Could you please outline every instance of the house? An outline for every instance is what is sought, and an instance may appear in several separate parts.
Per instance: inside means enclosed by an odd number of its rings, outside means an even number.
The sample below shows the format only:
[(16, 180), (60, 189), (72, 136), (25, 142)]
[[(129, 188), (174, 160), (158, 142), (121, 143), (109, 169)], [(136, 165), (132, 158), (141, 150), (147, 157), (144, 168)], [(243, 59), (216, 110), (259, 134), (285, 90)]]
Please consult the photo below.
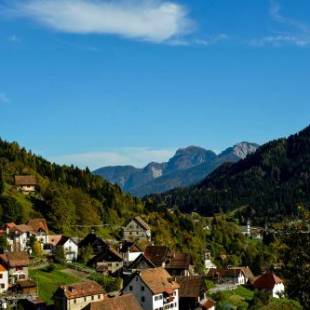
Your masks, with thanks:
[(27, 175), (29, 176), (23, 176), (17, 175), (14, 177), (15, 183), (15, 187), (16, 185), (17, 190), (22, 192), (25, 194), (27, 194), (35, 192), (37, 184), (37, 181), (35, 176)]
[(256, 278), (253, 282), (253, 286), (255, 289), (267, 291), (271, 293), (272, 297), (279, 298), (279, 297), (283, 296), (284, 292), (285, 292), (285, 288), (283, 280), (277, 276), (272, 272), (267, 272)]
[(66, 262), (72, 262), (77, 260), (78, 256), (78, 245), (72, 238), (64, 236), (62, 236), (56, 245), (56, 249), (59, 248), (60, 248), (63, 250), (64, 258)]
[(172, 279), (170, 274), (162, 267), (156, 267), (158, 268), (147, 269), (135, 274), (131, 278), (125, 286), (123, 290), (124, 293), (132, 293), (137, 299), (144, 310), (166, 309), (177, 310), (179, 309), (179, 294), (178, 292), (179, 288), (179, 284)]
[(4, 265), (0, 264), (0, 294), (2, 294), (8, 290), (8, 271), (6, 267)]
[(151, 241), (151, 230), (149, 226), (141, 217), (138, 216), (133, 219), (124, 227), (123, 234), (123, 238), (124, 240), (135, 241)]
[(144, 252), (144, 256), (149, 260), (157, 267), (162, 267), (166, 268), (168, 272), (172, 275), (177, 276), (188, 275), (193, 274), (194, 270), (191, 255), (183, 253), (172, 251), (166, 246), (147, 246)]
[(204, 266), (207, 272), (208, 271), (210, 270), (208, 269), (215, 269), (217, 268), (215, 264), (212, 261), (211, 252), (207, 250), (204, 252), (204, 256), (203, 258), (204, 262)]
[(85, 308), (89, 304), (96, 301), (100, 301), (104, 299), (104, 292), (101, 286), (97, 282), (93, 281), (84, 281), (86, 282), (75, 283), (77, 284), (63, 285), (59, 286), (55, 293), (54, 292), (53, 298), (56, 310), (80, 310)]
[(43, 218), (36, 218), (31, 220), (26, 224), (20, 224), (18, 225), (14, 223), (6, 223), (4, 229), (6, 234), (9, 247), (9, 251), (13, 252), (14, 251), (26, 251), (29, 247), (29, 242), (32, 235), (41, 243), (43, 248), (44, 244), (47, 244), (48, 238), (48, 228), (46, 220)]
[(45, 254), (50, 256), (54, 254), (55, 252), (56, 247), (58, 243), (62, 237), (62, 235), (48, 235), (47, 238), (47, 243), (43, 245), (43, 249)]
[(120, 249), (119, 251), (122, 255), (124, 263), (124, 265), (127, 265), (136, 260), (136, 258), (143, 254), (143, 250), (137, 245), (134, 242), (125, 240), (120, 244)]
[(253, 273), (252, 272), (249, 267), (228, 267), (230, 268), (218, 269), (220, 268), (214, 269), (210, 269), (207, 275), (207, 277), (212, 279), (219, 283), (229, 283), (238, 285), (242, 285), (246, 284), (251, 281), (254, 277)]
[(206, 289), (203, 276), (184, 276), (175, 278), (176, 282), (180, 285), (179, 292), (179, 310), (193, 310), (202, 309), (202, 307), (207, 301), (206, 293)]
[(30, 234), (34, 235), (39, 242), (43, 245), (47, 244), (48, 242), (48, 237), (49, 231), (48, 227), (47, 222), (44, 218), (36, 218), (29, 220), (30, 221), (26, 224), (30, 227)]
[(0, 254), (0, 260), (1, 264), (3, 264), (8, 271), (9, 286), (13, 286), (14, 285), (19, 281), (28, 279), (28, 267), (30, 263), (29, 255), (25, 252), (9, 252), (4, 254)]
[(194, 272), (194, 268), (191, 255), (185, 253), (173, 252), (172, 256), (169, 259), (166, 264), (166, 270), (173, 276), (188, 276), (193, 274)]
[(114, 249), (109, 245), (102, 250), (102, 252), (93, 257), (88, 263), (89, 266), (91, 266), (95, 267), (97, 272), (108, 275), (115, 275), (119, 273), (120, 273), (123, 266), (123, 260), (121, 254)]
[(15, 287), (15, 292), (17, 293), (26, 295), (31, 296), (37, 296), (37, 286), (35, 281), (29, 279), (27, 280), (22, 280), (18, 282), (17, 283)]
[(8, 245), (8, 249), (10, 252), (14, 252), (23, 251), (27, 250), (31, 227), (25, 224), (17, 225), (14, 223), (6, 223), (4, 229), (6, 233)]
[(143, 310), (139, 303), (134, 295), (130, 294), (126, 294), (124, 295), (119, 296), (112, 298), (108, 298), (102, 301), (96, 302), (91, 303), (84, 308), (83, 310)]
[(156, 267), (166, 267), (166, 263), (170, 258), (170, 250), (168, 247), (164, 246), (147, 246), (144, 252), (145, 257), (151, 261)]
[(154, 268), (156, 267), (144, 254), (140, 254), (130, 265), (126, 266), (124, 273), (125, 274), (129, 275), (135, 273), (135, 272), (139, 272), (146, 269)]
[(82, 240), (78, 243), (79, 249), (80, 249), (88, 247), (91, 247), (94, 255), (100, 254), (107, 246), (107, 244), (103, 239), (99, 237), (93, 232), (91, 232)]

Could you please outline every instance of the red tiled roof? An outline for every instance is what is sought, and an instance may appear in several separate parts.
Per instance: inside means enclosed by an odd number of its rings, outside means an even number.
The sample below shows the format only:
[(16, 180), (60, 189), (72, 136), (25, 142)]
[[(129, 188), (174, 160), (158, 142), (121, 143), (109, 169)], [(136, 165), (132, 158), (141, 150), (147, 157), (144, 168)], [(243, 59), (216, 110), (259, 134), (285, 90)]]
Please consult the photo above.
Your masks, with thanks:
[(37, 231), (42, 230), (46, 233), (48, 233), (48, 226), (46, 220), (43, 218), (36, 218), (29, 220), (28, 225), (29, 226), (33, 228), (31, 229), (35, 232), (39, 232)]
[(21, 225), (15, 225), (12, 229), (12, 230), (16, 230), (22, 233), (32, 232), (30, 231), (32, 231), (32, 227), (28, 226), (30, 225), (23, 224), (19, 224)]
[(204, 283), (204, 277), (202, 276), (184, 276), (180, 277), (176, 277), (176, 282), (180, 285), (179, 294), (180, 297), (189, 298), (198, 298), (201, 294), (202, 291), (205, 290)]
[(4, 272), (8, 270), (1, 264), (0, 265), (0, 272)]
[(139, 275), (142, 280), (148, 287), (152, 292), (153, 294), (157, 294), (165, 292), (172, 291), (179, 288), (180, 287), (178, 283), (173, 280), (170, 275), (164, 268), (160, 267), (157, 268), (147, 269), (140, 272), (140, 275)]
[(28, 176), (15, 176), (15, 185), (20, 186), (35, 186), (37, 183), (36, 177), (34, 176), (30, 176), (30, 175)]
[(102, 301), (92, 303), (86, 307), (86, 310), (143, 310), (143, 309), (140, 305), (135, 296), (131, 294), (125, 294), (127, 295), (118, 296), (113, 298), (109, 298)]
[(165, 246), (147, 246), (144, 252), (145, 257), (152, 261), (155, 266), (162, 266), (163, 263), (166, 262), (169, 256), (169, 248)]
[(27, 252), (7, 252), (9, 253), (1, 254), (0, 255), (0, 260), (6, 265), (10, 268), (18, 267), (22, 267), (29, 266), (30, 262), (29, 256), (28, 256)]
[(215, 306), (215, 302), (212, 300), (208, 298), (207, 300), (202, 307), (203, 310), (207, 310)]
[(253, 286), (258, 289), (265, 289), (272, 290), (276, 284), (283, 283), (283, 280), (271, 272), (267, 272), (255, 279), (254, 283), (253, 281)]
[(48, 235), (48, 243), (54, 245), (52, 246), (56, 246), (62, 237), (62, 235)]
[(192, 259), (190, 254), (180, 253), (174, 253), (168, 264), (166, 266), (167, 269), (188, 269), (191, 264)]
[(104, 294), (104, 291), (102, 287), (97, 282), (93, 281), (85, 281), (79, 283), (67, 285), (62, 285), (59, 287), (55, 293), (55, 295), (62, 294), (64, 294), (67, 299), (71, 299), (83, 297), (87, 296), (91, 296), (95, 295)]

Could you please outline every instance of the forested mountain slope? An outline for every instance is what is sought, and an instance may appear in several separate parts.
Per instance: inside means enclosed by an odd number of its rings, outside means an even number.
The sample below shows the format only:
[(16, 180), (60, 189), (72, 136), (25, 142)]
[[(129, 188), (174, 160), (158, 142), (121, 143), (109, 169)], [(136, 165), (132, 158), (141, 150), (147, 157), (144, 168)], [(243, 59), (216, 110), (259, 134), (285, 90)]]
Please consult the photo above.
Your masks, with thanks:
[(310, 126), (286, 139), (279, 139), (268, 143), (260, 147), (254, 154), (248, 155), (245, 159), (233, 164), (223, 164), (198, 185), (182, 189), (176, 189), (160, 195), (153, 195), (149, 197), (153, 202), (170, 208), (177, 206), (181, 211), (188, 212), (195, 211), (204, 215), (211, 215), (221, 210), (225, 212), (238, 209), (242, 210), (243, 216), (250, 216), (261, 223), (280, 220), (287, 216), (294, 216), (297, 212), (297, 205), (302, 204), (309, 208), (310, 202)]

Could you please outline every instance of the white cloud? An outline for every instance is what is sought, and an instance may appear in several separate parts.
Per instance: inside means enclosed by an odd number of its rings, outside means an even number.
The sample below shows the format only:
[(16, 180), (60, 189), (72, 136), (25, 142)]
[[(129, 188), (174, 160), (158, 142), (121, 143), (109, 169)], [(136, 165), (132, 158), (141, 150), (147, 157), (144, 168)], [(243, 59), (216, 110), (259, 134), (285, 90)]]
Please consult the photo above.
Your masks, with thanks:
[(0, 92), (0, 103), (9, 103), (10, 101), (9, 97), (4, 93), (2, 92)]
[(162, 0), (120, 0), (116, 1), (104, 0), (15, 0), (15, 1), (11, 0), (8, 5), (7, 13), (19, 17), (27, 17), (41, 24), (57, 31), (69, 33), (86, 34), (92, 33), (97, 34), (113, 34), (127, 37), (156, 42), (162, 42), (185, 35), (193, 30), (193, 21), (188, 17), (188, 13), (185, 7), (173, 2)]
[(154, 149), (143, 147), (134, 147), (130, 148), (123, 148), (115, 150), (106, 150), (94, 152), (89, 152), (72, 154), (53, 156), (46, 156), (51, 160), (57, 163), (61, 164), (76, 165), (83, 168), (87, 166), (93, 169), (105, 166), (126, 165), (132, 165), (136, 167), (143, 167), (150, 162), (154, 161), (157, 162), (162, 162), (166, 161), (175, 153), (175, 149)]

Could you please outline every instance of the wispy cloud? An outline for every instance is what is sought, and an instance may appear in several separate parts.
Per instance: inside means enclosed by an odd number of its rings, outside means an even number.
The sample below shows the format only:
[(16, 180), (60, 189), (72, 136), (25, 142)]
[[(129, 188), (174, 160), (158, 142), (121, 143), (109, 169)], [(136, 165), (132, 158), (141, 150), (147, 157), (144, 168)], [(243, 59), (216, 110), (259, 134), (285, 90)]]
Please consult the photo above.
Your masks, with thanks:
[(271, 45), (277, 47), (289, 44), (290, 45), (294, 45), (300, 47), (304, 47), (310, 45), (310, 25), (303, 22), (286, 16), (282, 14), (281, 7), (279, 3), (275, 0), (271, 0), (270, 3), (269, 14), (272, 20), (278, 24), (286, 27), (288, 29), (286, 31), (276, 32), (274, 34), (251, 40), (249, 44), (256, 46), (260, 46)]
[(284, 44), (288, 44), (295, 45), (301, 47), (307, 46), (310, 42), (308, 39), (302, 38), (298, 36), (286, 34), (280, 34), (278, 35), (273, 35), (251, 40), (250, 43), (251, 45), (260, 47), (268, 45), (271, 45), (275, 47), (280, 47), (284, 45)]
[(156, 42), (161, 42), (173, 39), (185, 35), (193, 30), (194, 25), (193, 21), (189, 18), (187, 8), (181, 5), (173, 2), (161, 0), (123, 0), (119, 1), (99, 0), (10, 0), (6, 5), (6, 13), (18, 17), (24, 17), (29, 18), (40, 24), (60, 32), (82, 34), (113, 34), (126, 37)]
[(9, 97), (4, 93), (2, 92), (0, 92), (0, 103), (9, 103), (10, 101)]
[(152, 161), (161, 162), (165, 161), (171, 157), (174, 153), (176, 149), (155, 149), (144, 147), (131, 147), (129, 148), (125, 148), (106, 150), (94, 152), (90, 152), (70, 154), (54, 156), (46, 156), (51, 160), (57, 163), (61, 164), (76, 165), (80, 167), (85, 167), (87, 166), (93, 169), (105, 166), (126, 165), (132, 165), (138, 167), (142, 167)]
[(199, 38), (192, 38), (188, 39), (184, 38), (172, 40), (168, 42), (170, 45), (181, 46), (196, 46), (194, 45), (201, 46), (209, 46), (217, 44), (228, 40), (229, 38), (228, 34), (223, 33), (219, 33), (221, 34), (216, 34), (203, 37)]

